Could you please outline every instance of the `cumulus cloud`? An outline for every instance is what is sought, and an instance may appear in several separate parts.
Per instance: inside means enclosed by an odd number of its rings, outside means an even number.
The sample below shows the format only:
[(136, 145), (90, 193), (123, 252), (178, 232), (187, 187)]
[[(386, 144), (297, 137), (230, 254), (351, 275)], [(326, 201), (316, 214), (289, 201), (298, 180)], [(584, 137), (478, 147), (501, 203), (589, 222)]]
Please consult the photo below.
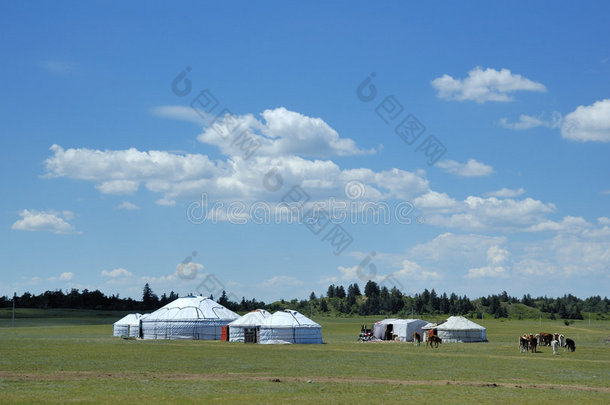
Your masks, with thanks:
[(23, 218), (16, 221), (10, 228), (14, 230), (33, 231), (44, 231), (59, 234), (68, 234), (75, 233), (74, 227), (70, 224), (67, 221), (73, 218), (73, 213), (69, 211), (58, 212), (54, 211), (47, 211), (27, 210), (28, 209), (20, 211), (19, 215)]
[(574, 111), (566, 115), (561, 126), (561, 133), (564, 138), (575, 141), (588, 142), (610, 142), (610, 99), (605, 99), (588, 106), (580, 106)]
[(504, 266), (504, 263), (507, 259), (509, 255), (508, 251), (497, 245), (489, 247), (487, 254), (487, 266), (469, 269), (465, 277), (468, 278), (493, 277), (495, 278), (500, 277), (508, 277), (508, 273)]
[(419, 264), (413, 261), (406, 259), (402, 260), (402, 265), (400, 269), (393, 273), (394, 276), (402, 277), (402, 278), (418, 280), (423, 280), (440, 279), (441, 277), (438, 272), (424, 270)]
[(503, 127), (510, 129), (519, 130), (525, 130), (538, 127), (556, 128), (561, 126), (562, 120), (561, 114), (554, 112), (551, 120), (546, 120), (540, 117), (536, 117), (523, 114), (519, 116), (519, 120), (515, 122), (509, 122), (507, 118), (501, 118), (498, 123)]
[(486, 193), (485, 195), (490, 197), (505, 198), (511, 198), (519, 196), (525, 193), (525, 189), (524, 188), (512, 189), (507, 188), (503, 188), (498, 190)]
[[(171, 206), (178, 200), (192, 200), (200, 197), (204, 189), (210, 197), (220, 201), (244, 201), (267, 200), (271, 195), (262, 183), (274, 168), (281, 177), (282, 184), (303, 185), (313, 200), (332, 196), (345, 198), (345, 184), (355, 179), (366, 185), (366, 197), (371, 200), (394, 198), (408, 200), (428, 190), (428, 181), (424, 178), (425, 172), (412, 172), (396, 169), (377, 172), (364, 168), (343, 170), (331, 160), (310, 160), (292, 155), (275, 158), (256, 156), (249, 159), (234, 157), (226, 161), (211, 162), (206, 155), (194, 154), (183, 155), (160, 151), (143, 152), (135, 149), (121, 150), (64, 149), (57, 145), (52, 145), (53, 155), (45, 160), (47, 177), (63, 177), (94, 182), (101, 193), (132, 193), (142, 184), (150, 191), (161, 194), (157, 204)], [(282, 193), (276, 193), (275, 198), (280, 199), (287, 190)]]
[(446, 74), (432, 81), (432, 86), (438, 90), (438, 96), (444, 99), (462, 101), (470, 100), (482, 103), (489, 101), (497, 101), (504, 102), (514, 100), (510, 93), (517, 91), (527, 91), (546, 92), (546, 87), (542, 84), (525, 78), (520, 75), (511, 73), (509, 69), (501, 69), (500, 71), (490, 68), (484, 70), (479, 66), (470, 71), (467, 78), (463, 79), (456, 79), (451, 76)]
[(127, 270), (123, 268), (117, 268), (109, 271), (107, 270), (102, 270), (100, 274), (104, 277), (116, 278), (119, 277), (131, 277), (133, 274)]
[(376, 152), (372, 150), (363, 150), (358, 148), (352, 139), (339, 137), (338, 133), (320, 118), (313, 118), (281, 107), (265, 110), (261, 115), (262, 121), (251, 114), (241, 115), (228, 115), (208, 127), (197, 139), (201, 142), (217, 146), (225, 155), (233, 155), (243, 150), (244, 142), (250, 145), (256, 145), (256, 155), (261, 156), (276, 156), (295, 155), (305, 157), (315, 157), (322, 158), (334, 156), (342, 156), (368, 154)]
[(549, 220), (545, 217), (556, 210), (554, 204), (528, 198), (522, 200), (506, 199), (499, 199), (495, 197), (486, 198), (474, 196), (470, 196), (458, 203), (446, 214), (432, 209), (424, 210), (426, 223), (437, 226), (446, 227), (478, 232), (495, 230), (512, 231), (525, 230)]
[(436, 166), (440, 168), (449, 173), (455, 174), (462, 177), (476, 177), (487, 176), (493, 173), (493, 167), (477, 161), (471, 158), (465, 163), (460, 163), (456, 161), (450, 160), (446, 160), (436, 163)]
[(68, 281), (73, 279), (74, 275), (74, 273), (70, 272), (62, 272), (59, 277), (59, 280), (64, 281)]
[(141, 208), (135, 204), (128, 201), (124, 201), (116, 208), (126, 210), (138, 210)]

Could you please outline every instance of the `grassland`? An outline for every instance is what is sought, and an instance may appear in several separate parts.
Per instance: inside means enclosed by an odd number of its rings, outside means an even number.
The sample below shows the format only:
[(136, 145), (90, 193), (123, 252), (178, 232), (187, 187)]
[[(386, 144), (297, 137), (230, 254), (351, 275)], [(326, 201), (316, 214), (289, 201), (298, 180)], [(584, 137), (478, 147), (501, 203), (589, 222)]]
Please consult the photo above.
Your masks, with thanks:
[[(610, 332), (610, 321), (581, 321), (568, 326), (559, 321), (510, 321), (486, 320), (479, 322), (487, 327), (488, 343), (470, 344), (444, 344), (437, 350), (405, 343), (361, 343), (356, 341), (360, 323), (371, 323), (374, 318), (316, 318), (323, 327), (324, 345), (252, 345), (197, 341), (142, 341), (113, 338), (111, 322), (121, 314), (71, 311), (46, 311), (43, 319), (38, 310), (20, 314), (13, 329), (4, 313), (0, 321), (0, 403), (76, 402), (107, 403), (134, 401), (151, 403), (202, 402), (227, 403), (246, 402), (255, 403), (369, 403), (394, 403), (412, 401), (455, 403), (602, 403), (610, 403), (610, 345), (604, 343)], [(515, 339), (521, 332), (560, 332), (576, 340), (577, 352), (552, 355), (550, 348), (542, 347), (539, 353), (519, 353)]]

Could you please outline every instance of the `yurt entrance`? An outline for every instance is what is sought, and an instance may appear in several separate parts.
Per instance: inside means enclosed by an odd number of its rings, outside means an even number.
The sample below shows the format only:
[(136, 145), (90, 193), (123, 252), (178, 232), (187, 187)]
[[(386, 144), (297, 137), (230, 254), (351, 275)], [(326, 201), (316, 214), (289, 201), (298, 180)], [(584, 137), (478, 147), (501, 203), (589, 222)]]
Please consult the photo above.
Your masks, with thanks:
[(247, 343), (258, 343), (259, 339), (258, 341), (259, 329), (255, 327), (253, 328), (244, 328), (244, 342)]

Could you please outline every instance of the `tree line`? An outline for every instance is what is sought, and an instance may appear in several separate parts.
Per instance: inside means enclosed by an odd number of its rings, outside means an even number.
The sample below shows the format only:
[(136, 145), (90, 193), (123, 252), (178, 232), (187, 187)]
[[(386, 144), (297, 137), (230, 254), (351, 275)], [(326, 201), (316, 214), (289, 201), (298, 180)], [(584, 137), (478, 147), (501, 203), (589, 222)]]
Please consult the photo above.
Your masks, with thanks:
[[(396, 315), (408, 317), (418, 315), (459, 315), (480, 318), (485, 314), (497, 318), (517, 317), (528, 318), (543, 316), (550, 319), (583, 319), (583, 313), (591, 312), (606, 315), (610, 309), (610, 301), (607, 297), (593, 296), (585, 299), (581, 299), (570, 294), (554, 298), (546, 297), (531, 297), (528, 293), (520, 299), (509, 295), (505, 292), (472, 299), (452, 293), (439, 294), (433, 289), (412, 295), (406, 295), (396, 288), (389, 289), (385, 286), (379, 286), (375, 281), (368, 281), (362, 291), (357, 283), (351, 284), (347, 287), (331, 284), (326, 291), (318, 296), (312, 292), (307, 300), (280, 300), (269, 304), (255, 299), (246, 300), (244, 296), (240, 302), (229, 301), (224, 290), (216, 302), (236, 312), (245, 312), (261, 308), (272, 312), (286, 308), (294, 309), (307, 314), (323, 314), (339, 316), (358, 315)], [(160, 297), (154, 293), (148, 283), (144, 286), (141, 300), (130, 298), (120, 298), (118, 294), (107, 296), (98, 290), (93, 291), (73, 289), (65, 292), (61, 290), (47, 291), (38, 295), (34, 295), (26, 292), (20, 296), (8, 297), (0, 297), (0, 307), (9, 307), (13, 305), (13, 299), (17, 307), (38, 308), (63, 308), (132, 311), (152, 311), (178, 298), (178, 294), (172, 291), (168, 294), (163, 293)]]

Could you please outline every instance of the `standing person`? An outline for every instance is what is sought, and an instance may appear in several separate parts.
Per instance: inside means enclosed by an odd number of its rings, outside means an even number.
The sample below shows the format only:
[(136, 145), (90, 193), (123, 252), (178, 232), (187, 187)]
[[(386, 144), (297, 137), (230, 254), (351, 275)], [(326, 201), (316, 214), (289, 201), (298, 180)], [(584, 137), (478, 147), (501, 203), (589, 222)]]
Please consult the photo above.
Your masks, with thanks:
[(553, 354), (553, 355), (557, 355), (558, 353), (558, 348), (559, 344), (558, 340), (554, 339), (551, 343)]

